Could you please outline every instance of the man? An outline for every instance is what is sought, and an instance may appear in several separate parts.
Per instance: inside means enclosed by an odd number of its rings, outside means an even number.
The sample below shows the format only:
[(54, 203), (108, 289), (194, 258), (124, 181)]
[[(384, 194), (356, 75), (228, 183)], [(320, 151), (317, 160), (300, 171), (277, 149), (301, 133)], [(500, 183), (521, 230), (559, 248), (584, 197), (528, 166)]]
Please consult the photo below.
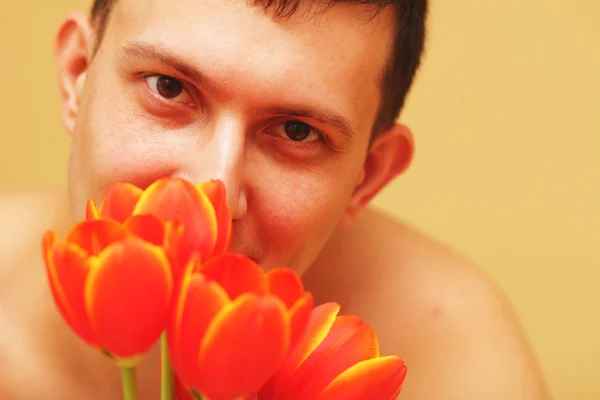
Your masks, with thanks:
[[(73, 12), (63, 23), (57, 38), (56, 55), (63, 102), (62, 119), (72, 141), (68, 193), (13, 195), (1, 199), (0, 304), (0, 398), (5, 400), (37, 398), (56, 399), (114, 399), (120, 397), (119, 373), (111, 363), (80, 342), (62, 322), (50, 297), (41, 260), (40, 237), (50, 227), (64, 234), (72, 222), (83, 217), (85, 201), (91, 197), (99, 201), (112, 181), (131, 181), (142, 187), (162, 176), (180, 176), (196, 182), (218, 177), (225, 182), (234, 221), (233, 251), (249, 256), (266, 269), (283, 265), (298, 270), (317, 302), (338, 301), (345, 313), (356, 314), (375, 328), (383, 353), (403, 356), (409, 368), (402, 400), (539, 400), (548, 398), (537, 366), (508, 303), (494, 286), (467, 261), (402, 223), (365, 208), (371, 198), (408, 167), (414, 150), (410, 130), (395, 122), (419, 64), (423, 46), (427, 6), (425, 0), (370, 1), (176, 0), (95, 0), (92, 18)], [(140, 399), (158, 399), (157, 353), (150, 354), (139, 368)]]

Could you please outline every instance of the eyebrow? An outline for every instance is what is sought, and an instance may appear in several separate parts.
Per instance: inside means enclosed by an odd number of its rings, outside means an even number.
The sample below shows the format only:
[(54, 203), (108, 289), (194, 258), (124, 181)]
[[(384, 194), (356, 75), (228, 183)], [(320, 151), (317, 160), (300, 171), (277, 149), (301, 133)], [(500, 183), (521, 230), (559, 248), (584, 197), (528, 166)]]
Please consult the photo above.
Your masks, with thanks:
[[(215, 94), (221, 93), (216, 82), (195, 68), (191, 66), (182, 59), (171, 52), (163, 46), (139, 41), (131, 41), (122, 47), (119, 53), (119, 61), (129, 61), (133, 60), (144, 61), (172, 68), (198, 85), (206, 89)], [(299, 117), (312, 119), (320, 123), (331, 126), (340, 132), (346, 140), (351, 140), (355, 135), (354, 131), (348, 119), (333, 110), (322, 107), (298, 107), (274, 106), (262, 111), (265, 113), (295, 117)]]
[(123, 46), (120, 51), (119, 56), (119, 61), (129, 61), (134, 60), (147, 62), (169, 67), (177, 71), (198, 85), (207, 89), (214, 93), (218, 93), (219, 91), (214, 82), (210, 80), (207, 76), (191, 66), (179, 57), (173, 54), (163, 46), (159, 45), (154, 45), (146, 42), (132, 41)]

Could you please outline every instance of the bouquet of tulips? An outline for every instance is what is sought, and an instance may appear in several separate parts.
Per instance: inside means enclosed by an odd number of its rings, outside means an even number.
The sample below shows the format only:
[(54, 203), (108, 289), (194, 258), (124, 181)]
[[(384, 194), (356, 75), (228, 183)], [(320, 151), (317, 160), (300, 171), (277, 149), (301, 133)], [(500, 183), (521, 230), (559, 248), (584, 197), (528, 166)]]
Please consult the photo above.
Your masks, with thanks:
[(399, 395), (407, 369), (400, 357), (380, 357), (376, 335), (370, 327), (354, 316), (340, 316), (338, 304), (329, 303), (314, 307), (312, 294), (305, 291), (300, 278), (291, 269), (281, 268), (265, 272), (249, 258), (229, 252), (232, 230), (231, 218), (222, 182), (215, 180), (196, 185), (178, 178), (163, 178), (143, 190), (129, 183), (118, 183), (111, 186), (101, 204), (88, 200), (85, 219), (75, 225), (63, 240), (50, 230), (43, 236), (43, 253), (49, 283), (55, 304), (69, 327), (85, 342), (113, 360), (122, 373), (124, 400), (137, 400), (135, 368), (144, 355), (160, 341), (161, 355), (161, 399), (247, 400), (323, 400), (348, 399), (393, 400)]

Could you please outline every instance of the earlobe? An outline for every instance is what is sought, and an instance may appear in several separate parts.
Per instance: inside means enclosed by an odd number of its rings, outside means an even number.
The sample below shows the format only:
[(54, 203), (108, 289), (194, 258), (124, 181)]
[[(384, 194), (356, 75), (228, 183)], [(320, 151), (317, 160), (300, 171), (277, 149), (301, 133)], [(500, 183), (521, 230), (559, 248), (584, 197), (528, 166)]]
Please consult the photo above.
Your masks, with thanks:
[(80, 100), (84, 85), (87, 71), (92, 54), (93, 44), (93, 30), (89, 19), (84, 13), (72, 13), (65, 20), (60, 27), (55, 46), (55, 58), (57, 65), (62, 101), (62, 117), (63, 123), (68, 133), (72, 135), (79, 107)]
[(411, 131), (405, 125), (394, 124), (391, 128), (380, 134), (374, 141), (369, 151), (355, 190), (340, 224), (345, 225), (352, 221), (365, 206), (386, 186), (395, 178), (408, 168), (413, 158), (414, 152), (414, 143)]

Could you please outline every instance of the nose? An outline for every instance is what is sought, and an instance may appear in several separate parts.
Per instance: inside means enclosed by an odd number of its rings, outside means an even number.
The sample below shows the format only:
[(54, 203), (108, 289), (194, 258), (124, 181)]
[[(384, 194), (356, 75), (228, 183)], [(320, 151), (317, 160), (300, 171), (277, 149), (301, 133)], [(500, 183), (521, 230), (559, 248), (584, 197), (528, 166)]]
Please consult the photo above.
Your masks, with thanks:
[(199, 132), (193, 146), (186, 152), (189, 156), (183, 174), (188, 179), (194, 182), (200, 182), (215, 179), (221, 180), (225, 184), (227, 195), (227, 202), (230, 208), (232, 219), (241, 219), (247, 212), (246, 192), (243, 173), (245, 156), (246, 140), (245, 130), (235, 118), (223, 118), (208, 132)]

